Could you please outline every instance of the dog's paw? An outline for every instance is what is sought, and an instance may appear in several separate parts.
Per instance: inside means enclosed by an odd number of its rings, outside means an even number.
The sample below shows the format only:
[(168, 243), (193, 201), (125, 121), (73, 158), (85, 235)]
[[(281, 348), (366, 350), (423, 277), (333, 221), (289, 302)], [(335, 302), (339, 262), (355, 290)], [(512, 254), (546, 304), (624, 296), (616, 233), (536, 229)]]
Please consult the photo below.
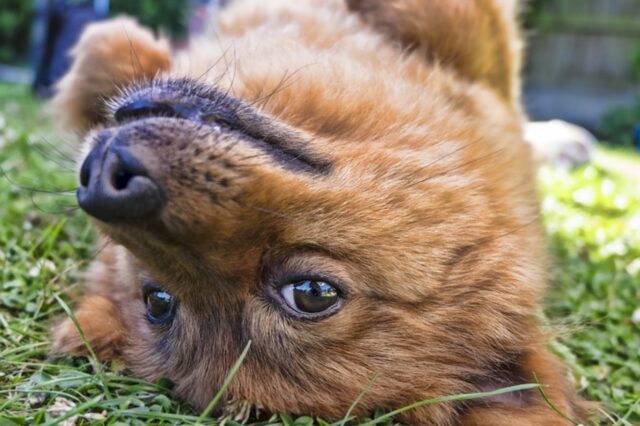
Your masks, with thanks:
[(82, 356), (86, 356), (90, 354), (87, 344), (91, 347), (99, 359), (104, 360), (118, 359), (124, 338), (124, 329), (120, 320), (117, 308), (110, 300), (102, 296), (90, 295), (83, 299), (79, 307), (74, 314), (79, 326), (88, 342), (84, 341), (73, 321), (68, 317), (52, 329), (52, 352), (56, 354), (64, 354)]

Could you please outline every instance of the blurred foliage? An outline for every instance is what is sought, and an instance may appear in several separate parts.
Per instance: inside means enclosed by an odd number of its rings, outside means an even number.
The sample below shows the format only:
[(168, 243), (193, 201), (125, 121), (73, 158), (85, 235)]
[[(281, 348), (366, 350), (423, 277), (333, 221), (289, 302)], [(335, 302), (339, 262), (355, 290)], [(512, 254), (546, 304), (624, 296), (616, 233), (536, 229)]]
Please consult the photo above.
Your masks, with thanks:
[(25, 57), (29, 46), (31, 26), (31, 22), (33, 15), (32, 2), (25, 0), (0, 0), (0, 62), (14, 62)]
[(640, 125), (640, 98), (638, 98), (634, 104), (629, 107), (621, 107), (615, 108), (605, 115), (602, 124), (602, 129), (606, 141), (612, 145), (623, 146), (633, 146), (634, 142), (634, 128)]
[(640, 164), (630, 151), (620, 151), (621, 155), (614, 155), (614, 151), (601, 151), (594, 164), (570, 173), (544, 168), (538, 177), (543, 196), (542, 211), (554, 261), (551, 275), (553, 284), (546, 306), (545, 312), (557, 330), (564, 328), (565, 332), (554, 344), (554, 348), (571, 368), (576, 383), (587, 399), (603, 402), (604, 411), (613, 409), (615, 414), (601, 424), (640, 426), (640, 306), (640, 194), (637, 189), (637, 174), (631, 174)]
[[(640, 96), (633, 105), (617, 107), (608, 112), (603, 119), (598, 129), (606, 142), (612, 145), (630, 147), (634, 145), (634, 131), (640, 124)], [(526, 29), (536, 32), (543, 32), (551, 28), (556, 17), (550, 8), (556, 0), (532, 0), (526, 3), (523, 13), (523, 24)], [(631, 69), (634, 77), (640, 80), (640, 42), (629, 53), (629, 58), (631, 65)]]
[(187, 13), (189, 8), (188, 0), (110, 0), (110, 14), (113, 15), (125, 14), (136, 17), (143, 25), (150, 27), (156, 30), (167, 31), (172, 37), (179, 37), (184, 35), (186, 31), (188, 19)]
[[(602, 129), (605, 140), (612, 145), (621, 146), (632, 146), (636, 143), (634, 134), (640, 123), (640, 97), (637, 97), (635, 103), (630, 106), (623, 106), (615, 108), (608, 112), (603, 119), (602, 124)], [(640, 42), (630, 51), (629, 58), (631, 65), (631, 71), (636, 80), (640, 81)]]
[(633, 72), (635, 77), (639, 80), (640, 80), (640, 43), (636, 45), (636, 46), (632, 51), (630, 57)]
[(550, 20), (554, 17), (549, 13), (547, 6), (554, 0), (532, 0), (525, 3), (523, 14), (523, 24), (526, 29), (543, 29), (549, 26)]

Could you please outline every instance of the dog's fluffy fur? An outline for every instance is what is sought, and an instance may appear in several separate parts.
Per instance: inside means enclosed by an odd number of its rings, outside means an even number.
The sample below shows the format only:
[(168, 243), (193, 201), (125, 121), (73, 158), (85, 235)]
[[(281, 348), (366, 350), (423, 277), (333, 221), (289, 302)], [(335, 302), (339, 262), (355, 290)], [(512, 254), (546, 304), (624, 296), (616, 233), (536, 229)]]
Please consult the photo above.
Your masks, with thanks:
[[(272, 411), (340, 418), (377, 372), (380, 376), (353, 411), (360, 416), (379, 408), (392, 409), (432, 397), (490, 390), (540, 380), (554, 405), (573, 419), (583, 416), (582, 404), (568, 382), (564, 368), (546, 347), (546, 339), (535, 319), (545, 282), (544, 254), (530, 153), (521, 136), (523, 119), (519, 98), (520, 40), (516, 29), (516, 0), (236, 0), (219, 15), (218, 35), (194, 41), (189, 51), (171, 54), (167, 45), (127, 18), (90, 25), (74, 51), (74, 66), (60, 84), (54, 104), (68, 126), (86, 137), (87, 151), (93, 146), (95, 133), (106, 128), (132, 141), (128, 148), (148, 165), (166, 192), (167, 204), (157, 218), (123, 224), (97, 223), (108, 244), (87, 274), (88, 290), (75, 312), (81, 327), (101, 359), (121, 358), (136, 375), (153, 380), (163, 376), (173, 380), (177, 394), (196, 407), (206, 407), (249, 339), (253, 346), (227, 393), (227, 402), (246, 401)], [(273, 135), (293, 135), (307, 153), (328, 166), (318, 174), (287, 170), (245, 142), (238, 132), (210, 131), (170, 118), (151, 118), (124, 125), (114, 123), (112, 111), (132, 96), (157, 96), (175, 101), (191, 96), (215, 98), (207, 89), (241, 100), (243, 113), (256, 114)], [(401, 415), (403, 423), (428, 425), (569, 425), (534, 390), (483, 400), (428, 405)], [(346, 297), (342, 309), (327, 318), (311, 321), (291, 318), (264, 291), (275, 278), (300, 271), (330, 275), (341, 281)], [(154, 326), (145, 319), (140, 282), (151, 277), (179, 300), (176, 318), (170, 326)], [(54, 328), (54, 351), (83, 354), (83, 343), (68, 319)]]

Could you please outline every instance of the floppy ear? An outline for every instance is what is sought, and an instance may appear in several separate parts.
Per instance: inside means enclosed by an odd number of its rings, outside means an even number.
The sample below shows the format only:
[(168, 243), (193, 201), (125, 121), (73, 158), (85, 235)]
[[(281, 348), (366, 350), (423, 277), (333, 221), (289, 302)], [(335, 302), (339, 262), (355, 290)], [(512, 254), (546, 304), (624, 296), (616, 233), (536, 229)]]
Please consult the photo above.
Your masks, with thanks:
[(150, 31), (138, 25), (133, 19), (122, 17), (103, 22), (91, 24), (85, 29), (79, 41), (72, 51), (73, 61), (72, 67), (57, 85), (56, 95), (52, 101), (53, 112), (61, 118), (60, 122), (66, 129), (82, 133), (87, 131), (91, 126), (101, 122), (104, 112), (104, 99), (116, 94), (119, 89), (132, 82), (152, 78), (158, 73), (169, 69), (171, 61), (169, 47), (166, 41), (156, 39)]
[(426, 60), (435, 61), (445, 66), (453, 68), (459, 75), (472, 81), (480, 81), (490, 86), (505, 99), (514, 102), (519, 98), (519, 76), (521, 60), (521, 43), (516, 26), (517, 0), (346, 0), (348, 7), (359, 14), (364, 20), (387, 34), (391, 39), (400, 43), (405, 48), (425, 57)]
[[(87, 284), (89, 293), (82, 299), (73, 313), (84, 335), (99, 359), (108, 360), (119, 358), (125, 339), (125, 329), (120, 311), (116, 303), (117, 298), (124, 296), (118, 292), (115, 266), (116, 258), (115, 248), (110, 245), (101, 251), (100, 256), (96, 259), (87, 273), (88, 280)], [(52, 353), (87, 356), (89, 352), (71, 318), (66, 318), (52, 329)]]

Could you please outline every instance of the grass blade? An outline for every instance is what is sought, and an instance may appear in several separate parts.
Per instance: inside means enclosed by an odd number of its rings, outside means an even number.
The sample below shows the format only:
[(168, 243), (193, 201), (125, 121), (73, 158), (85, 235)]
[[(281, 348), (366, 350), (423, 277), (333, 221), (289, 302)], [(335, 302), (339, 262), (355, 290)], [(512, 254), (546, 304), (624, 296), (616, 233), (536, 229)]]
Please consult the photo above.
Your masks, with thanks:
[(344, 417), (339, 424), (339, 426), (344, 426), (349, 419), (350, 419), (351, 413), (360, 401), (369, 391), (378, 378), (380, 373), (376, 372), (370, 381), (364, 389), (360, 393), (350, 406)]
[(251, 345), (251, 341), (249, 341), (238, 359), (223, 382), (223, 384), (214, 397), (199, 417), (196, 424), (200, 424), (206, 418), (221, 399), (226, 390), (237, 373), (239, 369), (247, 355)]
[(549, 407), (562, 417), (574, 425), (579, 426), (581, 423), (573, 419), (560, 410), (548, 397), (542, 386), (539, 381), (535, 373), (533, 374), (534, 378), (539, 386), (538, 389), (541, 395)]
[(446, 402), (485, 398), (518, 391), (539, 388), (540, 384), (522, 384), (520, 385), (512, 386), (495, 390), (490, 392), (472, 393), (455, 395), (438, 397), (420, 401), (390, 412), (363, 424), (359, 426), (372, 426), (394, 417), (400, 414), (423, 406)]
[(90, 361), (96, 374), (100, 379), (106, 398), (111, 398), (110, 392), (108, 388), (103, 370), (96, 354), (87, 338), (74, 314), (67, 304), (56, 294), (54, 296), (56, 300), (60, 305), (73, 323), (90, 355)]
[(65, 420), (76, 415), (78, 415), (84, 412), (88, 409), (98, 404), (98, 403), (103, 397), (102, 395), (98, 395), (90, 400), (83, 403), (66, 412), (65, 414), (50, 421), (44, 424), (43, 426), (53, 426), (57, 425), (61, 423)]

